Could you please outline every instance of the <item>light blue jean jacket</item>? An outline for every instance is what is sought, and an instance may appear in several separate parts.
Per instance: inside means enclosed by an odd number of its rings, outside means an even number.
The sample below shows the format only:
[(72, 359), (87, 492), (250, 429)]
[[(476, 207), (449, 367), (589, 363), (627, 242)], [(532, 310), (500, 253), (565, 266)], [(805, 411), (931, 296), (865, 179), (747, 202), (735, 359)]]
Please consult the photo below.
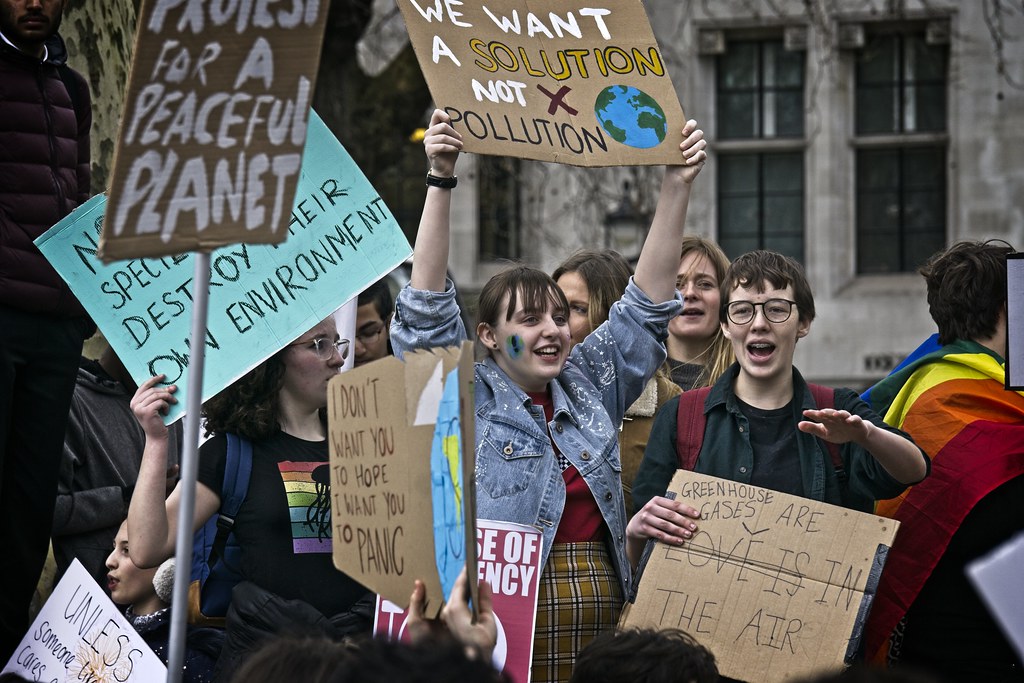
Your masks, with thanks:
[[(622, 299), (612, 307), (607, 321), (573, 349), (563, 370), (550, 385), (555, 417), (546, 425), (543, 410), (489, 358), (475, 364), (476, 484), (478, 518), (500, 520), (533, 526), (543, 533), (542, 568), (546, 563), (565, 504), (565, 485), (550, 439), (554, 440), (563, 455), (577, 469), (591, 490), (610, 533), (610, 548), (625, 595), (630, 581), (630, 568), (625, 551), (626, 516), (621, 485), (618, 436), (625, 409), (634, 402), (666, 357), (664, 342), (669, 321), (681, 311), (680, 299), (655, 305), (631, 280)], [(455, 298), (455, 288), (449, 280), (443, 293), (405, 287), (399, 295), (391, 328), (392, 347), (399, 358), (410, 350), (457, 345), (467, 337)]]

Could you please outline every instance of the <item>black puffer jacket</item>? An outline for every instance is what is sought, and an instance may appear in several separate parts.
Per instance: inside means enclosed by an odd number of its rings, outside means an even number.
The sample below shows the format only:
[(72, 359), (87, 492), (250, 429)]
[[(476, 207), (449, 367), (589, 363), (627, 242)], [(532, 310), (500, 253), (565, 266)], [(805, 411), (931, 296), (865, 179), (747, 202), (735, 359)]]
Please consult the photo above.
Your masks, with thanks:
[(0, 39), (0, 305), (60, 317), (84, 315), (84, 311), (67, 286), (32, 242), (89, 196), (90, 182), (89, 132), (92, 119), (88, 85), (81, 75), (68, 69), (67, 74), (74, 79), (78, 114), (58, 69), (67, 59), (63, 41), (56, 34), (47, 43), (47, 60), (42, 62), (19, 51)]

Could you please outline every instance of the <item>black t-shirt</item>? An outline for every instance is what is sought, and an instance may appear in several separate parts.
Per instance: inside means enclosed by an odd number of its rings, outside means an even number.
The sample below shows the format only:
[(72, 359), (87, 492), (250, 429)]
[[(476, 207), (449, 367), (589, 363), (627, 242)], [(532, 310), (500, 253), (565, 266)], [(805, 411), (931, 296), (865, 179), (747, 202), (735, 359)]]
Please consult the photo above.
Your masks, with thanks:
[[(354, 602), (367, 593), (366, 589), (334, 567), (332, 557), (332, 538), (328, 441), (313, 442), (302, 440), (279, 431), (266, 440), (253, 443), (253, 464), (248, 493), (239, 510), (234, 529), (242, 553), (242, 572), (246, 578), (261, 587), (288, 599), (303, 599), (328, 617), (348, 610)], [(221, 495), (226, 455), (226, 437), (217, 433), (201, 447), (197, 480)]]
[(795, 456), (798, 452), (797, 435), (792, 416), (792, 402), (780, 408), (765, 410), (750, 405), (737, 398), (739, 409), (746, 418), (749, 426), (749, 436), (754, 457), (750, 484), (789, 494), (804, 496), (800, 458)]

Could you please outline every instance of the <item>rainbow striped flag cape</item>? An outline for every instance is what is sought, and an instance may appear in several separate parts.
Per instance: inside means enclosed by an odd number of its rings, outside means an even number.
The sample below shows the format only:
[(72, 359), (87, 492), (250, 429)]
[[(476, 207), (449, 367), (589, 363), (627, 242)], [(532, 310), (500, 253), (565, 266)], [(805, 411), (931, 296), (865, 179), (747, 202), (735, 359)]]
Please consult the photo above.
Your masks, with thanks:
[(971, 341), (957, 341), (911, 361), (870, 389), (870, 405), (892, 425), (907, 431), (932, 459), (931, 475), (896, 498), (878, 502), (875, 513), (901, 521), (901, 527), (887, 560), (865, 631), (865, 655), (873, 661), (884, 662), (888, 647), (888, 638), (918, 594), (962, 522), (977, 502), (997, 487), (1024, 473), (1024, 392), (1005, 390), (1005, 362), (985, 347)]

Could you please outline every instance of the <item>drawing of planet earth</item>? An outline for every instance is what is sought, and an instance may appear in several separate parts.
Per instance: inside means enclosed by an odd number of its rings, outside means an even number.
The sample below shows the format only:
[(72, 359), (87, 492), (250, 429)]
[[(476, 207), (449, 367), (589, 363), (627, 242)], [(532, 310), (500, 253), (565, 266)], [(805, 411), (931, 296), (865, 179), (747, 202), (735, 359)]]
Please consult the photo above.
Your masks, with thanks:
[(595, 103), (595, 111), (596, 117), (603, 128), (614, 140), (631, 147), (644, 149), (656, 146), (665, 139), (667, 131), (667, 117), (657, 101), (646, 93), (632, 86), (614, 85), (606, 88), (599, 93)]

